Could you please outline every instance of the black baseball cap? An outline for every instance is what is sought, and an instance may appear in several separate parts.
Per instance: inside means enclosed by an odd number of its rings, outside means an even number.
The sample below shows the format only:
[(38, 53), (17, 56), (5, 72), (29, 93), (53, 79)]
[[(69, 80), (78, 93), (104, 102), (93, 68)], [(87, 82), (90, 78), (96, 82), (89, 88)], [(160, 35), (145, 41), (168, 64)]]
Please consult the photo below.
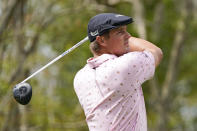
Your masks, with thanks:
[(90, 19), (89, 23), (88, 24), (88, 37), (91, 43), (92, 42), (96, 39), (96, 36), (100, 36), (102, 35), (109, 30), (120, 27), (121, 26), (129, 24), (133, 22), (133, 19), (130, 17), (119, 14), (111, 13), (103, 13), (99, 14)]

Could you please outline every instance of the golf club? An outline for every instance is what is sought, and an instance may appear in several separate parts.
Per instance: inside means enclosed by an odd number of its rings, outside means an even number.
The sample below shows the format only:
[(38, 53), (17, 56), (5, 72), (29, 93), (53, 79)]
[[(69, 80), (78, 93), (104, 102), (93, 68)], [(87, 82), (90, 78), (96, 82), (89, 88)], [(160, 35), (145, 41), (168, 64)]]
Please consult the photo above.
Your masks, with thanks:
[(41, 68), (28, 77), (24, 80), (15, 86), (14, 85), (13, 91), (13, 95), (16, 101), (21, 104), (24, 105), (28, 104), (30, 102), (32, 95), (32, 86), (31, 88), (30, 84), (26, 83), (25, 82), (33, 77), (37, 74), (42, 71), (55, 62), (73, 50), (88, 40), (88, 36), (86, 36), (86, 37), (72, 47), (64, 52), (60, 55)]

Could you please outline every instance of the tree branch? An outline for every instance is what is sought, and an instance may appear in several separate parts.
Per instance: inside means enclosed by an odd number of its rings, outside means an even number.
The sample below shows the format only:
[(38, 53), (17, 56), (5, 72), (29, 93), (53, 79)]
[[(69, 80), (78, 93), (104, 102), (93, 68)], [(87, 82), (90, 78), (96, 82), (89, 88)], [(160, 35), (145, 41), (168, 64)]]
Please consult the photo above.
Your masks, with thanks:
[(0, 33), (0, 40), (1, 42), (1, 38), (4, 31), (7, 27), (11, 19), (16, 8), (18, 4), (18, 0), (13, 0), (13, 1), (10, 8), (7, 8), (10, 10), (7, 10), (4, 18), (3, 19), (2, 24), (1, 22)]

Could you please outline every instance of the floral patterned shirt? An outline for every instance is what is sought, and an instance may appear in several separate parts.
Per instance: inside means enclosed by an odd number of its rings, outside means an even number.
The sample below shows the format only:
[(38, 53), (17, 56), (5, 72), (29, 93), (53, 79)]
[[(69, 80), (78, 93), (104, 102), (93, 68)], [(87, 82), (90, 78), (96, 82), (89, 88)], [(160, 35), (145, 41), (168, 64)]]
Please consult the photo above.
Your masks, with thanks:
[(147, 131), (147, 124), (146, 111), (143, 93), (141, 86), (145, 81), (150, 79), (153, 77), (155, 69), (155, 61), (153, 55), (147, 51), (141, 52), (130, 52), (119, 57), (111, 54), (104, 54), (100, 56), (95, 58), (91, 58), (87, 60), (87, 64), (77, 73), (74, 79), (74, 88), (77, 95), (80, 103), (85, 113), (87, 123), (90, 131)]

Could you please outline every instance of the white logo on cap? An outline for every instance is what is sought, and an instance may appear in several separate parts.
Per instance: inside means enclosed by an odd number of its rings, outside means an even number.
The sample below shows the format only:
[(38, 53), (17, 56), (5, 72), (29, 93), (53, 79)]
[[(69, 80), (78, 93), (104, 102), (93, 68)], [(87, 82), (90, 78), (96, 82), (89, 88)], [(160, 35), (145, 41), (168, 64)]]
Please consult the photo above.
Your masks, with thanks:
[(117, 14), (119, 15), (115, 15), (115, 17), (119, 17), (124, 15)]
[(91, 36), (95, 36), (99, 34), (97, 29), (95, 32), (90, 32)]

